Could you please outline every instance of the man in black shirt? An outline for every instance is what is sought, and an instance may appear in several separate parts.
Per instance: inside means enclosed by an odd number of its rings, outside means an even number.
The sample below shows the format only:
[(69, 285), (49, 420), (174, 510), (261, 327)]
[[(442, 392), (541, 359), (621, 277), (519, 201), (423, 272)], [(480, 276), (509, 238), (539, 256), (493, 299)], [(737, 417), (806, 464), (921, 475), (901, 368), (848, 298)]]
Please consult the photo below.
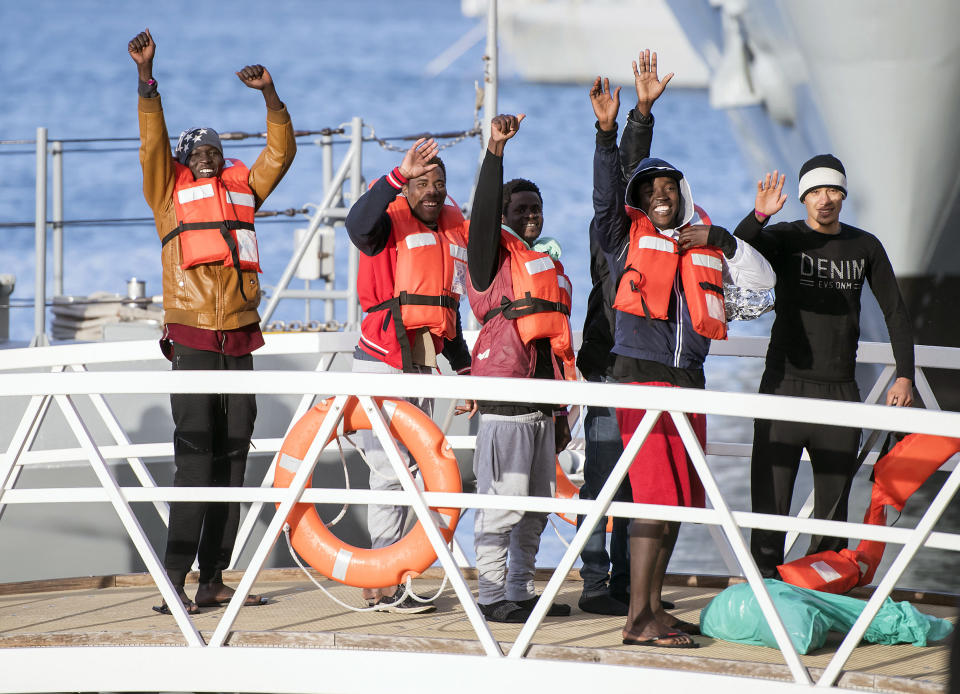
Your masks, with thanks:
[[(847, 190), (843, 164), (833, 155), (818, 155), (805, 163), (800, 172), (799, 195), (807, 210), (807, 219), (764, 227), (769, 218), (781, 209), (787, 197), (782, 192), (784, 177), (769, 173), (758, 184), (755, 209), (740, 223), (734, 234), (757, 248), (770, 262), (777, 274), (775, 317), (759, 392), (763, 393), (859, 402), (860, 396), (854, 377), (863, 283), (867, 280), (884, 314), (897, 367), (896, 380), (886, 394), (886, 405), (909, 407), (912, 403), (914, 361), (912, 329), (893, 271), (881, 242), (871, 234), (838, 221)], [(813, 473), (815, 518), (846, 521), (850, 486), (858, 465), (859, 429), (756, 419), (751, 468), (752, 511), (787, 516), (803, 447), (809, 452)], [(775, 577), (784, 559), (784, 532), (754, 529), (751, 550), (763, 577)], [(813, 536), (807, 554), (845, 548), (846, 538)]]

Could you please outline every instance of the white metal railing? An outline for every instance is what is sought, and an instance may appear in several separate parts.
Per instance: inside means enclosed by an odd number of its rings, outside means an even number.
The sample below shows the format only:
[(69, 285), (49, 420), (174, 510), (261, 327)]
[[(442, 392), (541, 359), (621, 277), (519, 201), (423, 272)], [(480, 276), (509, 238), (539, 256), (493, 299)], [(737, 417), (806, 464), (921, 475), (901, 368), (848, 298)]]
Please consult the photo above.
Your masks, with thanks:
[[(243, 599), (232, 601), (206, 643), (182, 607), (129, 504), (197, 500), (279, 504), (238, 585), (237, 595), (246, 596), (281, 531), (286, 515), (296, 502), (412, 505), (487, 655), (503, 668), (526, 656), (534, 635), (595, 524), (605, 515), (693, 522), (716, 527), (754, 591), (797, 685), (831, 687), (880, 606), (920, 546), (960, 552), (960, 535), (931, 531), (960, 484), (960, 474), (955, 469), (913, 530), (732, 511), (720, 492), (705, 456), (683, 413), (692, 412), (746, 418), (759, 416), (781, 420), (944, 435), (960, 432), (960, 414), (832, 401), (828, 407), (813, 399), (624, 385), (441, 376), (391, 376), (327, 372), (322, 357), (316, 372), (257, 371), (244, 373), (139, 371), (133, 380), (128, 372), (89, 372), (79, 365), (133, 360), (157, 353), (154, 342), (53, 347), (5, 351), (0, 379), (0, 404), (12, 397), (31, 397), (0, 463), (0, 510), (5, 504), (111, 503), (166, 601), (191, 651), (202, 650), (213, 664), (233, 657), (220, 655)], [(371, 396), (461, 398), (578, 403), (584, 405), (631, 407), (649, 411), (595, 501), (419, 492)], [(119, 487), (107, 468), (106, 454), (131, 461), (147, 455), (171, 456), (168, 444), (131, 445), (115, 429), (111, 446), (97, 445), (76, 405), (76, 398), (124, 394), (161, 394), (190, 392), (257, 393), (302, 396), (294, 422), (319, 393), (337, 398), (292, 484), (286, 490), (263, 487), (187, 489), (155, 486), (147, 473), (139, 487)], [(876, 540), (903, 546), (861, 615), (818, 681), (814, 683), (788, 638), (744, 541), (742, 530), (751, 527)], [(586, 517), (561, 559), (538, 604), (506, 654), (488, 628), (451, 551), (443, 539), (427, 507), (437, 505), (466, 508), (508, 508), (527, 511), (575, 513)], [(699, 509), (614, 502), (610, 501), (655, 420), (662, 413), (672, 417), (706, 489), (711, 508)], [(404, 488), (401, 492), (305, 488), (329, 432), (334, 431), (348, 394), (358, 396)], [(89, 463), (101, 484), (97, 488), (19, 489), (12, 485), (20, 465), (47, 462), (46, 452), (27, 452), (50, 402), (57, 404), (80, 448), (49, 453), (53, 459), (79, 458)], [(327, 356), (352, 349), (355, 337), (345, 334), (270, 336), (263, 353), (322, 352)], [(917, 351), (918, 367), (956, 367), (959, 350), (920, 347)], [(716, 353), (761, 354), (763, 340), (741, 339), (717, 344)], [(888, 345), (863, 345), (860, 353), (879, 363), (893, 363)], [(612, 682), (623, 676), (615, 667), (594, 665)], [(286, 679), (273, 690), (301, 691)], [(0, 651), (0, 671), (10, 672), (2, 665), (14, 654)], [(134, 660), (142, 655), (123, 649), (118, 657)], [(111, 415), (105, 404), (96, 413), (105, 422)], [(45, 691), (41, 689), (9, 689), (0, 681), (0, 691)], [(765, 680), (763, 691), (774, 691), (778, 685)], [(737, 691), (752, 691), (749, 682)]]

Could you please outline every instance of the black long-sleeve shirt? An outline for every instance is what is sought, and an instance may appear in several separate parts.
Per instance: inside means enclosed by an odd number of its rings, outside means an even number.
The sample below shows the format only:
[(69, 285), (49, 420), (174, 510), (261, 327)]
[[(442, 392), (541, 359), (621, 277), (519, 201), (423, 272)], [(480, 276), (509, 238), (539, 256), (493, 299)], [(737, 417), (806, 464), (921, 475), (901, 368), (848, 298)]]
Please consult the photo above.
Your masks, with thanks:
[(751, 244), (767, 258), (777, 275), (775, 316), (766, 359), (766, 371), (815, 381), (836, 382), (853, 380), (859, 335), (860, 300), (864, 279), (868, 282), (884, 314), (897, 367), (897, 377), (914, 378), (913, 330), (891, 264), (880, 241), (869, 232), (841, 223), (839, 234), (833, 235), (813, 231), (803, 220), (763, 227), (752, 212), (738, 224), (735, 235)]

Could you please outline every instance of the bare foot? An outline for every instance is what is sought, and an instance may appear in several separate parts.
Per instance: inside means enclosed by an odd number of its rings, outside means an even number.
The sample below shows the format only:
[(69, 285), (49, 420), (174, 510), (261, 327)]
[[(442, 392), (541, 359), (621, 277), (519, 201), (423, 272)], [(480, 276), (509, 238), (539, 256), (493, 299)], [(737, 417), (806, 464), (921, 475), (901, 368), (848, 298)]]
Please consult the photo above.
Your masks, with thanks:
[(655, 618), (658, 623), (672, 631), (681, 631), (691, 635), (697, 635), (701, 634), (699, 625), (681, 619), (663, 610), (658, 610), (656, 614)]

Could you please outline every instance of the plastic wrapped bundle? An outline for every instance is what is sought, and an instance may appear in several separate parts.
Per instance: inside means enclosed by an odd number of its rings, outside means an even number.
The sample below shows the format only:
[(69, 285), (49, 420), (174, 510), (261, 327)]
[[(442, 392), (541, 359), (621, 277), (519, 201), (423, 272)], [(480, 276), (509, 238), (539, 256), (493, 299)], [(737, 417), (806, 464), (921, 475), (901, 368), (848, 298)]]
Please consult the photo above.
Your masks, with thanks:
[[(793, 644), (801, 655), (824, 646), (829, 631), (848, 632), (866, 605), (866, 601), (847, 596), (831, 594), (802, 588), (772, 579), (764, 579), (765, 585)], [(738, 584), (727, 588), (717, 595), (700, 614), (701, 631), (706, 636), (745, 644), (779, 648), (775, 638), (761, 611), (751, 587), (747, 584)], [(947, 637), (953, 628), (949, 621), (921, 613), (908, 602), (895, 602), (888, 596), (864, 635), (864, 641), (882, 644), (908, 643), (920, 647)]]
[(726, 318), (728, 322), (734, 320), (753, 320), (774, 308), (775, 294), (773, 289), (765, 289), (761, 290), (743, 288), (731, 285), (725, 285), (724, 292)]

